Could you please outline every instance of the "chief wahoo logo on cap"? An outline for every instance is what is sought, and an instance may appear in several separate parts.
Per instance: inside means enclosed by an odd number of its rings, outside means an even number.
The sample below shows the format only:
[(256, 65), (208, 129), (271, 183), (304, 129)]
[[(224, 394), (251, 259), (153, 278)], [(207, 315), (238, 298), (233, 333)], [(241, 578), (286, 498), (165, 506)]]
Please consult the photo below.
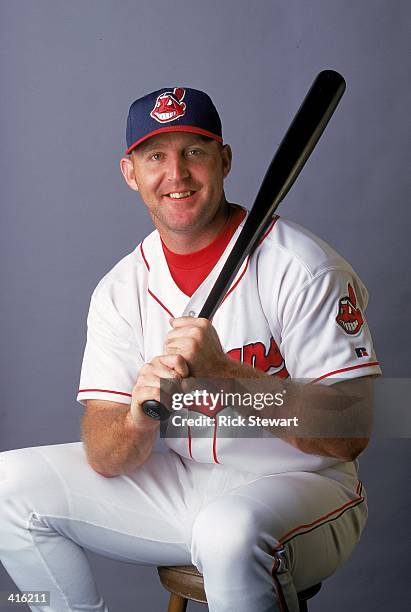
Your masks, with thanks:
[(173, 92), (164, 92), (157, 97), (155, 105), (150, 114), (151, 117), (160, 123), (165, 123), (173, 121), (177, 119), (185, 114), (186, 104), (182, 101), (185, 95), (185, 89), (181, 88), (174, 88)]

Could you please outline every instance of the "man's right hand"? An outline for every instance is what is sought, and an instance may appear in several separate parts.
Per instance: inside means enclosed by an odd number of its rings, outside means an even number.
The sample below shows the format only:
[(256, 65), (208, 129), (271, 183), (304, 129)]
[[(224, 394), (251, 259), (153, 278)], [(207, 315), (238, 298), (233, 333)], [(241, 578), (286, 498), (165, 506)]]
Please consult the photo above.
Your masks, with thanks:
[(130, 410), (130, 415), (133, 422), (139, 429), (145, 429), (149, 430), (156, 429), (160, 426), (160, 422), (153, 419), (148, 416), (143, 412), (142, 405), (146, 400), (155, 400), (160, 402), (160, 383), (161, 379), (169, 378), (181, 380), (189, 375), (189, 368), (184, 358), (177, 354), (157, 356), (141, 367), (138, 378), (132, 392), (132, 400)]

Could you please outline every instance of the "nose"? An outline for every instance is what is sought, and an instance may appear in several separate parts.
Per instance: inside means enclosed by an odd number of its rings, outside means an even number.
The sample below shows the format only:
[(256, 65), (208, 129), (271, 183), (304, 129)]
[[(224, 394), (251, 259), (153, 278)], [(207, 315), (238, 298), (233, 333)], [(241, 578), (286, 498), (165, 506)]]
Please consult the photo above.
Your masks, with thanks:
[(167, 173), (167, 177), (169, 181), (177, 182), (189, 177), (189, 171), (188, 167), (187, 162), (184, 156), (175, 154), (177, 155), (170, 156), (168, 160)]

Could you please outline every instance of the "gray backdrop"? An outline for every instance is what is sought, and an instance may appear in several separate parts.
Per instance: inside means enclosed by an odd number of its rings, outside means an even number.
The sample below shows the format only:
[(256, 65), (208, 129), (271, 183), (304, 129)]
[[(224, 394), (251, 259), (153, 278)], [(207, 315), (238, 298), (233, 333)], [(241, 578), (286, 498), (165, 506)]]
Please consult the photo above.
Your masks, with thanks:
[[(369, 289), (371, 298), (367, 314), (385, 376), (409, 376), (410, 346), (409, 305), (411, 301), (408, 229), (406, 124), (411, 106), (405, 31), (411, 13), (408, 0), (219, 0), (139, 0), (71, 0), (3, 0), (0, 4), (1, 120), (1, 363), (0, 450), (78, 440), (81, 409), (75, 400), (85, 336), (85, 322), (91, 291), (103, 275), (151, 230), (151, 222), (141, 203), (122, 181), (117, 164), (124, 148), (125, 118), (132, 99), (163, 86), (185, 85), (208, 90), (222, 114), (225, 139), (234, 147), (234, 165), (225, 187), (230, 200), (251, 204), (267, 165), (316, 73), (331, 66), (347, 78), (347, 91), (324, 136), (280, 210), (281, 214), (298, 221), (334, 245), (353, 265)], [(368, 491), (370, 511), (368, 526), (354, 555), (325, 585), (309, 609), (323, 612), (403, 610), (409, 563), (405, 548), (409, 522), (408, 465), (411, 453), (409, 440), (374, 439), (361, 460), (361, 475)], [(164, 610), (167, 596), (158, 583), (155, 570), (121, 563), (90, 554), (98, 583), (112, 611)], [(8, 575), (0, 567), (0, 591), (14, 587)]]

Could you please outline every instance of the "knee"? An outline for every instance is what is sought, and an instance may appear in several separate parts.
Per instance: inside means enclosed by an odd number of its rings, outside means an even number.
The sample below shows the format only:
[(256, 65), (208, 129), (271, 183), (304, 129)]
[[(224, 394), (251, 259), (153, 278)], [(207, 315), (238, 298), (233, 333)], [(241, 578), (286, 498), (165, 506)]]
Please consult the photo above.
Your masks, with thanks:
[(17, 516), (26, 516), (28, 512), (36, 510), (46, 502), (49, 496), (50, 500), (54, 496), (56, 502), (61, 496), (57, 494), (61, 486), (58, 478), (46, 461), (34, 448), (23, 448), (0, 453), (0, 528), (2, 529), (4, 524), (12, 520), (16, 521)]
[(218, 499), (211, 503), (197, 515), (192, 532), (192, 554), (193, 562), (203, 564), (209, 559), (212, 564), (224, 565), (229, 567), (240, 558), (245, 561), (256, 556), (256, 551), (269, 551), (273, 544), (273, 538), (264, 533), (261, 527), (262, 522), (259, 518), (263, 510), (250, 499), (239, 497), (233, 497), (226, 499)]

